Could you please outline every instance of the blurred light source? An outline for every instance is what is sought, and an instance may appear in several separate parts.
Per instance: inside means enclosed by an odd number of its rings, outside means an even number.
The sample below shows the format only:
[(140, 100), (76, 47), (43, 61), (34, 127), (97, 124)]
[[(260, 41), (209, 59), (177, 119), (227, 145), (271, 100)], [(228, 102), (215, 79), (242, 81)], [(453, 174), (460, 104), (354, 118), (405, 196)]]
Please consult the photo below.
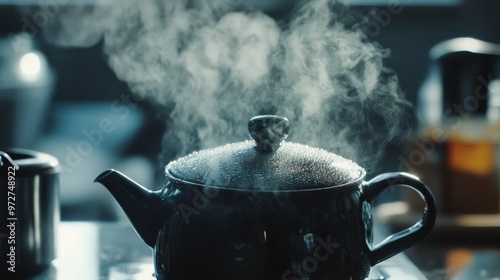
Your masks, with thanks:
[(53, 263), (57, 270), (57, 280), (74, 279), (103, 279), (99, 277), (99, 229), (97, 224), (80, 222), (74, 222), (70, 223), (61, 223), (59, 232), (63, 233), (58, 240), (57, 248), (58, 250), (57, 254), (58, 258)]
[(109, 270), (109, 279), (112, 280), (155, 280), (154, 273), (154, 268), (153, 264), (147, 263), (123, 263), (111, 267)]
[(41, 68), (41, 61), (38, 55), (32, 52), (31, 52), (22, 56), (19, 64), (22, 75), (26, 78), (31, 79), (35, 78), (40, 72)]

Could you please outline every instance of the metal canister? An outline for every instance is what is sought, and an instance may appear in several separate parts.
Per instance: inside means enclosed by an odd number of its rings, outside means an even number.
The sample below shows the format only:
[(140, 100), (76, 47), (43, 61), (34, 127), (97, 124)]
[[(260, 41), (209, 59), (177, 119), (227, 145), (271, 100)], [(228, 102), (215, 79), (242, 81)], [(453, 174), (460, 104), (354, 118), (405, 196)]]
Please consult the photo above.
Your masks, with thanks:
[(61, 168), (57, 159), (50, 155), (34, 151), (22, 149), (0, 149), (0, 217), (1, 257), (2, 275), (10, 275), (15, 277), (6, 279), (16, 279), (20, 276), (29, 276), (40, 272), (48, 268), (56, 257), (57, 230), (60, 219), (59, 186), (59, 175)]

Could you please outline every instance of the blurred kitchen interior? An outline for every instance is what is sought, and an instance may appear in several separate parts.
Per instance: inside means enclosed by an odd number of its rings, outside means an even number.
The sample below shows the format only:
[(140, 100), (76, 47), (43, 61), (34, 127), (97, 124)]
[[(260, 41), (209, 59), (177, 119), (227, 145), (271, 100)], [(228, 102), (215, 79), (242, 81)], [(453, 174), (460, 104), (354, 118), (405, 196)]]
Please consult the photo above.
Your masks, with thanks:
[[(16, 33), (26, 29), (33, 34), (34, 46), (46, 59), (47, 64), (54, 73), (54, 77), (47, 77), (47, 84), (30, 98), (28, 92), (22, 96), (29, 96), (21, 103), (34, 103), (29, 106), (24, 104), (20, 114), (24, 122), (17, 118), (12, 119), (14, 107), (7, 102), (8, 94), (18, 94), (9, 89), (6, 76), (0, 78), (0, 123), (0, 145), (34, 149), (54, 155), (68, 167), (77, 167), (63, 173), (61, 191), (63, 220), (110, 220), (119, 219), (121, 214), (105, 189), (95, 185), (92, 180), (101, 171), (108, 168), (118, 169), (139, 182), (151, 188), (161, 185), (164, 165), (172, 159), (161, 155), (162, 138), (165, 131), (165, 119), (169, 117), (167, 111), (158, 111), (150, 101), (135, 102), (126, 83), (120, 81), (109, 67), (102, 51), (102, 42), (86, 48), (67, 48), (53, 45), (44, 40), (40, 30), (34, 31), (23, 19), (31, 19), (41, 8), (26, 9), (31, 5), (50, 1), (28, 1), (2, 0), (0, 7), (0, 40), (0, 76), (10, 70), (5, 62), (12, 58), (8, 34)], [(416, 105), (419, 91), (426, 77), (429, 67), (429, 50), (438, 43), (452, 38), (471, 37), (494, 43), (500, 43), (500, 16), (500, 2), (496, 0), (407, 0), (349, 1), (353, 11), (364, 15), (373, 25), (368, 37), (391, 50), (391, 54), (384, 64), (396, 72), (402, 89), (409, 101)], [(113, 121), (116, 126), (113, 132), (101, 137), (92, 131), (101, 120), (109, 117), (110, 106), (117, 100), (127, 105), (127, 122)], [(257, 7), (277, 19), (284, 18), (298, 1), (275, 0), (271, 1), (254, 0), (252, 6)], [(380, 169), (373, 172), (397, 171), (399, 162), (394, 156), (402, 153), (406, 143), (395, 143), (388, 147)], [(81, 131), (85, 129), (100, 144), (92, 146), (90, 156), (82, 155), (75, 152), (83, 137)], [(92, 0), (70, 1), (79, 5), (94, 5)], [(392, 6), (397, 13), (387, 13)], [(19, 91), (23, 90), (24, 85), (19, 85)], [(31, 134), (39, 128), (39, 134)]]

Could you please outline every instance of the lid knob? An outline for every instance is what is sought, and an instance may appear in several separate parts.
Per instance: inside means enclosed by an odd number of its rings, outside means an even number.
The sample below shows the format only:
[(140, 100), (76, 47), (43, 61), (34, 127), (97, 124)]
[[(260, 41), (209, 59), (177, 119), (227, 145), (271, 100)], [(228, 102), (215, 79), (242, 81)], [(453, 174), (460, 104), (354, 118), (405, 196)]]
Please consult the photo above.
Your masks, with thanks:
[(256, 144), (256, 148), (259, 152), (268, 153), (276, 151), (279, 147), (282, 140), (283, 140), (288, 136), (289, 130), (289, 122), (287, 118), (273, 115), (264, 115), (253, 117), (248, 123), (248, 129), (251, 137), (255, 140)]

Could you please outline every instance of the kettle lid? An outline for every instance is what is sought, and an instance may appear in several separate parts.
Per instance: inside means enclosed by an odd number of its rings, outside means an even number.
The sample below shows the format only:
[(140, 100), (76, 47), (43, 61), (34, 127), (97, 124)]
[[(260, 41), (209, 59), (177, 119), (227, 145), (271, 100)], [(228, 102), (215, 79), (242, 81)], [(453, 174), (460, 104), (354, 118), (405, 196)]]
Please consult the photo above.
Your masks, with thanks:
[(287, 118), (269, 115), (253, 117), (248, 124), (250, 136), (256, 141), (245, 141), (199, 151), (169, 163), (166, 167), (166, 173), (171, 179), (191, 184), (231, 189), (262, 191), (299, 191), (338, 187), (350, 184), (365, 177), (365, 170), (352, 161), (322, 149), (284, 141), (289, 131), (289, 124)]

